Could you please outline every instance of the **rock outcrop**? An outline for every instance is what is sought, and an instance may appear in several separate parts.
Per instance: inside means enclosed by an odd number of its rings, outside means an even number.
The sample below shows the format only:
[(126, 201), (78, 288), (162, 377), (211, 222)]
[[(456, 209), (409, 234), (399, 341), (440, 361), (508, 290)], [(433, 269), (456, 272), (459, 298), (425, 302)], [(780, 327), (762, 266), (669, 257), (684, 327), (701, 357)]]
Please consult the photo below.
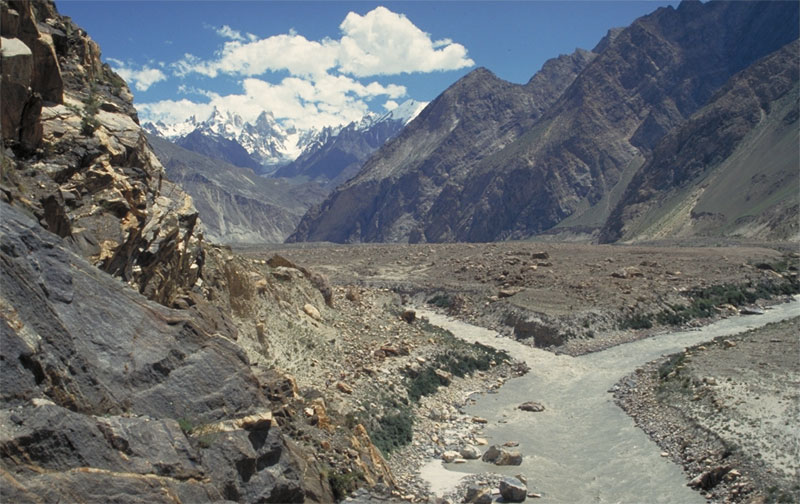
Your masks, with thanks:
[(0, 225), (0, 311), (2, 405), (0, 409), (0, 465), (4, 480), (3, 501), (34, 502), (68, 499), (75, 502), (99, 502), (123, 494), (142, 502), (301, 502), (306, 501), (329, 502), (332, 496), (316, 462), (284, 436), (272, 420), (270, 401), (261, 390), (268, 387), (252, 373), (247, 357), (233, 341), (235, 335), (185, 311), (173, 310), (149, 301), (64, 248), (64, 240), (43, 230), (36, 222), (5, 203), (0, 203), (3, 215)]
[(58, 15), (52, 2), (2, 2), (3, 69), (2, 124), (3, 153), (0, 197), (34, 216), (44, 227), (66, 239), (72, 249), (102, 269), (123, 279), (149, 298), (166, 305), (174, 304), (197, 280), (202, 263), (197, 213), (190, 197), (164, 177), (164, 169), (148, 145), (131, 102), (132, 96), (124, 81), (100, 61), (100, 50), (87, 34), (68, 19)]

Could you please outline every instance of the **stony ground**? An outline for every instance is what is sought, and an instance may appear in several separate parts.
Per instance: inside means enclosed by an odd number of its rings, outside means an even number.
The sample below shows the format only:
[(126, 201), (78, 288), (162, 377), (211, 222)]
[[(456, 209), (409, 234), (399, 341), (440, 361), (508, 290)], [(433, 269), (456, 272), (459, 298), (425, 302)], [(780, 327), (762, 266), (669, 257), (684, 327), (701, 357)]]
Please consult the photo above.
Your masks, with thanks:
[(670, 457), (683, 466), (695, 486), (712, 502), (796, 502), (800, 491), (800, 433), (797, 422), (800, 417), (800, 317), (728, 338), (721, 338), (649, 364), (621, 381), (615, 399), (663, 449), (663, 455)]
[[(284, 248), (279, 252), (292, 260), (326, 274), (333, 284), (384, 287), (404, 293), (418, 302), (434, 300), (458, 318), (527, 340), (530, 344), (576, 355), (601, 349), (648, 335), (659, 330), (657, 326), (648, 331), (621, 329), (622, 322), (638, 315), (652, 315), (671, 305), (687, 303), (684, 294), (691, 289), (723, 284), (768, 281), (776, 278), (776, 272), (756, 266), (785, 260), (785, 250), (754, 245), (689, 247), (665, 246), (605, 246), (565, 243), (503, 242), (482, 244), (360, 245), (303, 246)], [(261, 250), (244, 252), (263, 254)]]
[[(413, 418), (413, 442), (395, 449), (387, 459), (398, 487), (385, 498), (421, 502), (428, 501), (431, 492), (416, 474), (423, 463), (448, 451), (480, 442), (480, 425), (461, 412), (470, 392), (491, 390), (520, 370), (511, 362), (500, 362), (485, 371), (449, 380), (449, 385), (418, 401), (409, 400), (408, 379), (417, 371), (430, 365), (453, 341), (417, 319), (411, 323), (403, 319), (403, 310), (412, 305), (436, 306), (454, 316), (553, 351), (578, 355), (674, 329), (659, 323), (648, 329), (625, 328), (622, 321), (638, 315), (653, 315), (671, 305), (687, 303), (687, 291), (714, 285), (779, 280), (780, 274), (763, 265), (798, 261), (784, 250), (757, 246), (720, 247), (616, 246), (519, 242), (483, 244), (310, 246), (236, 249), (248, 261), (258, 266), (276, 253), (323, 276), (331, 289), (330, 304), (303, 291), (274, 301), (285, 304), (282, 317), (252, 317), (258, 310), (239, 318), (240, 344), (260, 338), (268, 343), (258, 351), (267, 358), (263, 363), (292, 373), (305, 397), (324, 396), (326, 411), (340, 423), (363, 421), (373, 433), (387, 418), (408, 414)], [(309, 437), (315, 416), (310, 410), (304, 422), (299, 422), (294, 435)], [(749, 482), (760, 475), (744, 477), (731, 483), (731, 492)], [(718, 309), (721, 317), (738, 311), (731, 306)], [(463, 485), (448, 498), (460, 501)], [(483, 483), (491, 486), (497, 478), (486, 474)], [(782, 272), (787, 277), (796, 276), (796, 269)], [(693, 326), (708, 322), (702, 319), (689, 322)], [(331, 464), (336, 457), (346, 455), (331, 453)], [(268, 270), (279, 276), (288, 272)]]

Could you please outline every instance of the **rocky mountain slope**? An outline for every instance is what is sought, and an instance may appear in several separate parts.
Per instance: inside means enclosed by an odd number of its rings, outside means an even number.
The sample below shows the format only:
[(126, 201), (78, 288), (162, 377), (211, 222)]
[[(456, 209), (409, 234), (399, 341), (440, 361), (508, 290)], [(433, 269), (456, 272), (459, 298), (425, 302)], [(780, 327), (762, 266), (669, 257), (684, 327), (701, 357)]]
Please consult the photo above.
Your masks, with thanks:
[[(594, 235), (605, 221), (632, 178), (664, 135), (685, 121), (707, 103), (731, 76), (798, 37), (798, 5), (790, 2), (684, 2), (677, 8), (661, 8), (623, 30), (613, 32), (594, 49), (600, 53), (573, 71), (555, 75), (573, 75), (574, 80), (549, 77), (547, 64), (528, 86), (549, 91), (550, 99), (543, 101), (506, 92), (512, 86), (487, 75), (485, 71), (473, 72), (442, 94), (412, 127), (371, 157), (360, 174), (306, 214), (290, 241), (486, 241), (529, 237), (559, 227), (558, 231)], [(458, 142), (452, 135), (473, 123), (475, 127)], [(552, 88), (542, 87), (542, 81), (563, 83)], [(475, 120), (472, 114), (480, 109), (485, 120)], [(488, 110), (505, 110), (508, 114), (494, 115)]]
[(148, 139), (155, 153), (164, 165), (168, 177), (190, 194), (202, 218), (205, 238), (215, 243), (281, 243), (293, 230), (308, 207), (322, 199), (324, 194), (317, 184), (301, 184), (289, 183), (283, 179), (275, 179), (258, 176), (251, 169), (234, 166), (182, 148), (160, 137), (148, 134)]
[(61, 18), (50, 3), (2, 2), (2, 32), (3, 40), (2, 135), (4, 143), (1, 198), (34, 216), (46, 229), (62, 237), (71, 248), (101, 269), (119, 277), (150, 298), (169, 306), (196, 282), (203, 258), (196, 226), (198, 216), (191, 199), (181, 189), (165, 179), (163, 167), (147, 145), (125, 82), (100, 61), (99, 47), (68, 19)]
[(332, 294), (323, 277), (284, 261), (269, 265), (240, 259), (226, 250), (203, 242), (198, 214), (189, 196), (167, 179), (139, 124), (127, 85), (101, 61), (99, 47), (68, 18), (60, 16), (51, 2), (2, 2), (2, 177), (0, 185), (0, 420), (0, 500), (11, 502), (104, 502), (122, 499), (131, 502), (330, 502), (358, 484), (394, 486), (393, 477), (362, 423), (346, 423), (343, 413), (325, 407), (333, 392), (309, 388), (324, 385), (306, 378), (301, 383), (309, 397), (302, 396), (294, 379), (275, 368), (298, 354), (269, 351), (294, 341), (286, 334), (329, 336), (302, 308), (331, 302)]
[(63, 247), (62, 239), (43, 230), (35, 221), (2, 202), (3, 218), (0, 222), (2, 293), (0, 297), (2, 350), (0, 428), (0, 465), (3, 476), (2, 497), (7, 502), (105, 502), (123, 498), (131, 502), (330, 502), (332, 494), (317, 461), (308, 460), (302, 450), (282, 433), (272, 416), (270, 399), (261, 391), (271, 383), (254, 375), (242, 350), (234, 343), (235, 333), (206, 323), (195, 313), (170, 309), (147, 300)]
[[(533, 123), (595, 55), (585, 51), (578, 51), (570, 56), (563, 56), (551, 61), (526, 86), (504, 82), (485, 68), (475, 70), (454, 84), (425, 108), (403, 132), (380, 149), (365, 165), (358, 175), (338, 188), (323, 204), (310, 210), (288, 241), (415, 241), (426, 240), (420, 227), (430, 213), (435, 199), (440, 196), (446, 198), (469, 177), (472, 170), (482, 159), (502, 146), (512, 142)], [(541, 86), (540, 81), (546, 81), (549, 86)]]
[(651, 240), (670, 236), (723, 235), (763, 239), (798, 239), (798, 147), (800, 132), (798, 125), (798, 80), (800, 73), (797, 60), (800, 44), (796, 41), (760, 60), (732, 78), (711, 100), (709, 104), (693, 115), (686, 123), (670, 132), (655, 148), (651, 159), (634, 177), (603, 229), (600, 240), (609, 241), (637, 239)]
[(261, 165), (237, 142), (218, 135), (210, 135), (204, 134), (197, 129), (187, 135), (176, 140), (176, 145), (185, 149), (205, 156), (214, 159), (229, 163), (235, 166), (249, 168), (255, 171), (260, 169)]

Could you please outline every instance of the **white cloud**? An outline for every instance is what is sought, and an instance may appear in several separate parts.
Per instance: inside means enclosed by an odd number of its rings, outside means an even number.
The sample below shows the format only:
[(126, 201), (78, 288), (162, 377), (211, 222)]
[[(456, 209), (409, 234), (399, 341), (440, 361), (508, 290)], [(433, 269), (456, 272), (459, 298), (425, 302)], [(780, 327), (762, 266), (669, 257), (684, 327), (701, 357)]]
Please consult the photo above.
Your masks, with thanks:
[(162, 70), (145, 65), (139, 69), (132, 68), (132, 66), (114, 58), (107, 59), (112, 65), (112, 69), (130, 85), (132, 85), (136, 90), (144, 92), (156, 83), (167, 79), (167, 75)]
[(204, 104), (193, 102), (187, 99), (179, 100), (164, 100), (156, 102), (137, 104), (136, 107), (138, 112), (145, 120), (154, 122), (161, 121), (168, 124), (180, 122), (184, 121), (193, 115), (200, 120), (207, 118), (211, 113), (213, 106), (209, 103)]
[[(186, 77), (195, 74), (213, 79), (226, 74), (243, 79), (240, 92), (224, 96), (185, 83), (177, 88), (180, 93), (204, 96), (206, 103), (199, 103), (188, 100), (168, 100), (138, 105), (144, 120), (179, 122), (194, 114), (201, 119), (208, 116), (214, 106), (240, 115), (251, 122), (263, 111), (271, 112), (284, 125), (303, 128), (337, 125), (360, 119), (369, 109), (369, 102), (381, 96), (384, 110), (392, 110), (398, 106), (397, 100), (407, 95), (406, 87), (395, 84), (363, 81), (369, 76), (459, 69), (474, 65), (463, 46), (448, 39), (436, 40), (413, 24), (405, 15), (395, 13), (384, 7), (377, 7), (363, 16), (351, 11), (340, 25), (341, 39), (309, 40), (295, 30), (261, 39), (250, 33), (244, 33), (229, 26), (207, 27), (226, 39), (212, 58), (202, 59), (189, 53), (169, 66), (175, 76)], [(118, 67), (128, 73), (122, 77), (134, 79), (137, 90), (145, 90), (154, 83), (167, 78), (159, 70), (146, 66), (136, 72), (117, 60)], [(268, 82), (260, 77), (268, 72), (285, 72), (290, 75), (279, 82)]]
[(213, 78), (220, 74), (236, 74), (246, 76), (254, 76), (263, 74), (268, 71), (288, 70), (290, 74), (300, 76), (321, 75), (334, 66), (336, 59), (336, 46), (329, 41), (316, 42), (307, 40), (304, 36), (293, 34), (281, 34), (264, 39), (245, 42), (237, 40), (228, 41), (218, 53), (218, 59), (204, 61), (191, 54), (186, 54), (183, 59), (175, 63), (176, 75), (183, 76), (193, 72)]
[(320, 41), (308, 40), (293, 29), (287, 33), (260, 39), (250, 33), (246, 36), (227, 25), (214, 29), (220, 36), (229, 39), (217, 53), (215, 59), (203, 60), (190, 54), (174, 64), (176, 76), (196, 73), (213, 78), (221, 74), (232, 74), (246, 76), (257, 76), (269, 71), (287, 70), (293, 76), (317, 76), (333, 70), (358, 77), (406, 73), (454, 70), (474, 65), (474, 61), (467, 57), (466, 47), (449, 39), (433, 41), (429, 35), (418, 28), (405, 15), (395, 13), (384, 7), (377, 7), (363, 16), (351, 11), (340, 25), (342, 36), (339, 40), (324, 39)]
[(180, 122), (194, 114), (199, 120), (207, 117), (215, 106), (221, 110), (234, 112), (247, 121), (254, 121), (262, 111), (269, 111), (280, 121), (288, 126), (295, 126), (302, 129), (344, 124), (361, 119), (368, 111), (367, 101), (380, 96), (399, 98), (406, 95), (406, 88), (392, 84), (384, 86), (374, 81), (366, 85), (346, 76), (334, 76), (325, 74), (316, 80), (296, 77), (287, 77), (277, 84), (254, 78), (243, 79), (241, 93), (222, 96), (212, 92), (188, 86), (179, 87), (180, 92), (203, 95), (210, 100), (206, 103), (193, 102), (187, 99), (163, 101), (136, 105), (144, 121), (160, 121), (167, 123)]
[(416, 27), (405, 15), (395, 13), (384, 7), (377, 7), (363, 16), (350, 12), (340, 26), (343, 36), (340, 41), (339, 70), (360, 77), (380, 74), (387, 75), (416, 72), (430, 72), (440, 70), (454, 70), (474, 65), (474, 61), (468, 58), (466, 49), (460, 44), (454, 43), (448, 39), (433, 42), (428, 34)]
[(246, 39), (242, 35), (240, 31), (232, 29), (229, 25), (223, 25), (223, 26), (215, 30), (218, 35), (224, 38), (232, 40), (244, 41)]

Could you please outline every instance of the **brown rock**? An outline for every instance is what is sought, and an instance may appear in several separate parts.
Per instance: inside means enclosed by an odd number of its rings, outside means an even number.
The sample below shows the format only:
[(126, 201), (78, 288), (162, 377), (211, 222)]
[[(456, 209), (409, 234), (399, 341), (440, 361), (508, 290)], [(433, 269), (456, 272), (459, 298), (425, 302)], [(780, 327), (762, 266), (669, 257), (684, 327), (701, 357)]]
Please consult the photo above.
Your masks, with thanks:
[(352, 394), (353, 390), (350, 386), (345, 383), (339, 380), (336, 384), (336, 388), (340, 391), (347, 394)]

